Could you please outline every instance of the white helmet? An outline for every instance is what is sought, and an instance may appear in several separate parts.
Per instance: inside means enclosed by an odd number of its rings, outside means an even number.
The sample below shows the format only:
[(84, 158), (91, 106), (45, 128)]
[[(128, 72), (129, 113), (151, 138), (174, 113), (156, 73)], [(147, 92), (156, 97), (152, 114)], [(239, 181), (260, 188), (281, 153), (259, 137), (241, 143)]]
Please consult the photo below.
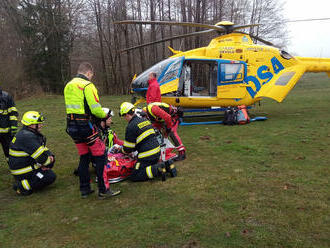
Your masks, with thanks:
[(112, 117), (114, 116), (114, 112), (108, 108), (102, 108), (102, 109), (106, 115), (107, 117), (105, 118)]

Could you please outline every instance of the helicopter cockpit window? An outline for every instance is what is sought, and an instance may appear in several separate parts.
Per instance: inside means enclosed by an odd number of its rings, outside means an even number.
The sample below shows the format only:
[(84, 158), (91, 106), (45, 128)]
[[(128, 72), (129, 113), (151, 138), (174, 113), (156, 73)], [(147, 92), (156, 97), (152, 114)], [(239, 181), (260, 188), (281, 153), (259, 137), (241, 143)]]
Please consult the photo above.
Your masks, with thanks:
[(242, 64), (234, 64), (224, 63), (220, 65), (221, 79), (222, 82), (229, 82), (227, 81), (234, 82), (240, 82), (243, 80), (244, 76), (244, 65)]
[(280, 54), (283, 58), (288, 60), (294, 57), (287, 52), (283, 50), (282, 51), (281, 49)]
[(148, 86), (148, 78), (150, 73), (153, 72), (157, 74), (157, 79), (159, 83), (161, 83), (167, 81), (173, 77), (179, 73), (177, 68), (179, 67), (180, 69), (181, 61), (183, 60), (183, 56), (178, 58), (169, 58), (158, 63), (142, 73), (134, 80), (132, 84), (132, 88), (147, 88)]
[(164, 69), (162, 73), (158, 79), (159, 83), (163, 83), (175, 78), (178, 77), (179, 73), (181, 68), (182, 60), (183, 59), (179, 58), (173, 61), (173, 62), (168, 64), (167, 68)]

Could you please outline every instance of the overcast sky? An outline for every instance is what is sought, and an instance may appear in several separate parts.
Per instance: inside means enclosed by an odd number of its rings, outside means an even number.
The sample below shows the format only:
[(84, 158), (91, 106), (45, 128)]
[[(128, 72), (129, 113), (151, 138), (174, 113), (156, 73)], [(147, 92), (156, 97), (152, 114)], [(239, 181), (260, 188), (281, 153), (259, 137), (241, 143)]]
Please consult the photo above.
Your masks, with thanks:
[[(300, 22), (296, 23), (288, 23), (290, 43), (288, 46), (288, 52), (294, 55), (306, 57), (326, 57), (330, 58), (330, 19), (325, 21)], [(285, 4), (284, 11), (285, 19), (294, 20), (301, 19), (330, 18), (330, 0), (282, 0)]]

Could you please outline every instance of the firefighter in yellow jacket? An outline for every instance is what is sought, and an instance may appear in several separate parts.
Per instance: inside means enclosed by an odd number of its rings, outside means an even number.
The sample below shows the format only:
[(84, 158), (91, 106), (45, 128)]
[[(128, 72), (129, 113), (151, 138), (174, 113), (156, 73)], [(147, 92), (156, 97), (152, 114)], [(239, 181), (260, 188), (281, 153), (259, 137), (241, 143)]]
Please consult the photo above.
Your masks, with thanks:
[(56, 177), (55, 173), (51, 169), (55, 162), (55, 157), (46, 146), (46, 139), (40, 132), (43, 125), (44, 119), (43, 115), (35, 111), (28, 111), (23, 116), (21, 121), (23, 125), (22, 129), (14, 137), (11, 142), (9, 152), (9, 166), (11, 173), (15, 178), (15, 182), (12, 188), (20, 195), (28, 195), (35, 191), (51, 184), (55, 181)]
[(80, 185), (81, 197), (85, 198), (95, 191), (91, 189), (90, 182), (89, 165), (91, 157), (95, 163), (98, 182), (99, 198), (102, 199), (117, 195), (121, 192), (119, 191), (111, 191), (110, 189), (106, 189), (103, 176), (103, 172), (106, 160), (105, 151), (105, 145), (99, 137), (97, 129), (93, 124), (92, 118), (97, 118), (102, 119), (106, 117), (106, 113), (104, 112), (100, 103), (97, 90), (93, 83), (90, 81), (94, 75), (92, 65), (86, 62), (84, 62), (79, 65), (77, 73), (78, 73), (71, 81), (67, 83), (64, 90), (67, 118), (67, 132), (75, 142), (80, 158), (78, 169), (78, 173), (80, 180)]

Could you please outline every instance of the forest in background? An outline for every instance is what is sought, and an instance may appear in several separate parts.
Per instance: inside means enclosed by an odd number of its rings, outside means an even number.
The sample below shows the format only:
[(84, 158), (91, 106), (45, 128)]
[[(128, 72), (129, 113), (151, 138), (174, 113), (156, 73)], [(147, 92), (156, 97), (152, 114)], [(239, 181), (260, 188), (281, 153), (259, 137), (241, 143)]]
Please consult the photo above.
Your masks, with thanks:
[(239, 24), (260, 23), (264, 25), (244, 30), (249, 33), (274, 42), (279, 46), (284, 47), (288, 38), (283, 13), (284, 6), (280, 0), (126, 0), (0, 0), (0, 87), (12, 93), (16, 99), (42, 93), (61, 94), (66, 83), (75, 73), (79, 62), (86, 61), (92, 63), (95, 68), (95, 74), (94, 81), (101, 94), (129, 94), (129, 86), (135, 73), (139, 73), (161, 60), (172, 54), (166, 46), (170, 46), (177, 50), (187, 50), (207, 45), (213, 36), (209, 35), (192, 37), (170, 41), (137, 49), (124, 53), (118, 52), (126, 48), (172, 36), (199, 31), (199, 28), (167, 26), (159, 25), (117, 25), (112, 22), (129, 19), (193, 22), (211, 24), (224, 20)]

